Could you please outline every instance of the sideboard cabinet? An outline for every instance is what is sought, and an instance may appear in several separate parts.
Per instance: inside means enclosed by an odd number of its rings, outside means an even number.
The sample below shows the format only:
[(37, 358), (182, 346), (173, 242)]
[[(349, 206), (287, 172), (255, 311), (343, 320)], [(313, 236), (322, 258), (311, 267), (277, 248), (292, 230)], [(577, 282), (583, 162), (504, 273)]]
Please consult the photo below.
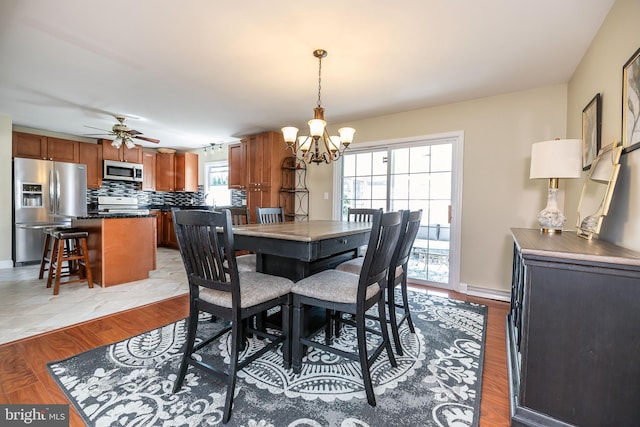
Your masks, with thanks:
[(640, 423), (640, 253), (602, 241), (581, 239), (574, 233), (544, 234), (537, 230), (511, 229), (514, 241), (512, 289), (510, 311), (507, 317), (507, 346), (512, 426), (631, 426)]

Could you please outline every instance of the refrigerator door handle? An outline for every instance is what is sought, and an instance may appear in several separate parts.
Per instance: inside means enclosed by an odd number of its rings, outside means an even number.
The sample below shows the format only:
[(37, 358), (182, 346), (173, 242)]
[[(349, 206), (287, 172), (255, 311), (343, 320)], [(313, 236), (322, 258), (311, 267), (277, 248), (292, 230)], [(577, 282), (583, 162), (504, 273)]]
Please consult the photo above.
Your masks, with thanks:
[(49, 206), (47, 206), (47, 212), (51, 214), (55, 213), (54, 212), (54, 204), (55, 196), (54, 183), (54, 179), (53, 170), (49, 170)]
[(55, 212), (58, 213), (60, 209), (60, 177), (59, 172), (60, 171), (56, 170), (56, 197), (55, 199), (56, 203), (55, 208)]

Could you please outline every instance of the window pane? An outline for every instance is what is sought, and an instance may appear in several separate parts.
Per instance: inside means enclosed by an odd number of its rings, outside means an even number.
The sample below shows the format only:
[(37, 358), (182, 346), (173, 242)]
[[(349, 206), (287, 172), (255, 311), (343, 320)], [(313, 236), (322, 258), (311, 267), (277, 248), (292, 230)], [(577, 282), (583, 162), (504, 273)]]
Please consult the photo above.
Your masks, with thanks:
[(450, 171), (452, 163), (452, 144), (443, 144), (439, 145), (435, 145), (431, 147), (431, 171)]
[(382, 175), (386, 176), (387, 172), (387, 151), (381, 151), (372, 153), (372, 175)]
[(409, 169), (409, 148), (405, 148), (401, 149), (397, 149), (393, 150), (392, 159), (392, 174), (408, 173)]
[(430, 195), (432, 199), (449, 199), (451, 196), (451, 173), (449, 172), (432, 173), (431, 176)]
[(356, 167), (355, 169), (356, 156), (352, 155), (346, 155), (344, 156), (343, 157), (343, 173), (345, 177), (348, 176), (355, 176)]
[(410, 167), (409, 171), (413, 174), (423, 172), (428, 172), (430, 169), (430, 152), (431, 148), (428, 146), (424, 146), (420, 147), (412, 147), (410, 150)]
[(371, 162), (372, 162), (372, 153), (362, 153), (356, 155), (356, 175), (361, 176), (370, 175), (372, 168)]

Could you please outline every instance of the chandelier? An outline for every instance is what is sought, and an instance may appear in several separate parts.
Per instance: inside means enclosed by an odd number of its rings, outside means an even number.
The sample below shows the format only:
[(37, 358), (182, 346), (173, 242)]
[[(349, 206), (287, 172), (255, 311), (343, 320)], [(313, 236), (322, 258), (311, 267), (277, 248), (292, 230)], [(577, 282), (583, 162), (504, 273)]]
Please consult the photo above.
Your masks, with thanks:
[(295, 156), (308, 164), (313, 163), (319, 164), (324, 162), (328, 164), (338, 159), (352, 142), (355, 129), (348, 127), (343, 127), (338, 130), (339, 136), (329, 136), (326, 130), (326, 122), (324, 119), (324, 110), (321, 105), (321, 73), (322, 59), (327, 56), (327, 51), (322, 49), (318, 49), (313, 52), (314, 57), (318, 58), (319, 63), (318, 72), (318, 94), (317, 105), (314, 109), (314, 118), (308, 121), (309, 129), (309, 134), (305, 136), (297, 136), (298, 128), (294, 127), (283, 127), (282, 132), (287, 146)]

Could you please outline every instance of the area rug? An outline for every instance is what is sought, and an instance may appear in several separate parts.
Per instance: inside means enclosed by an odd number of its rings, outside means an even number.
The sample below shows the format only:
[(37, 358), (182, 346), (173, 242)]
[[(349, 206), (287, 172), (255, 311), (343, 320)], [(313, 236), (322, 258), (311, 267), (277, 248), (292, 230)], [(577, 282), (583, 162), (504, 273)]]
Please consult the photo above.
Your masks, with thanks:
[[(396, 356), (398, 367), (392, 368), (384, 352), (371, 369), (377, 407), (368, 406), (358, 363), (315, 349), (306, 354), (300, 375), (283, 369), (281, 351), (268, 352), (239, 372), (232, 413), (228, 426), (385, 426), (478, 426), (487, 310), (485, 306), (434, 296), (424, 292), (410, 291), (411, 308), (416, 332), (410, 333), (405, 321), (400, 331), (403, 356)], [(221, 426), (226, 386), (222, 381), (190, 367), (181, 391), (173, 395), (172, 389), (181, 357), (181, 348), (186, 336), (185, 320), (182, 320), (117, 343), (95, 349), (49, 365), (49, 371), (88, 426)], [(229, 340), (226, 334), (202, 356), (215, 363), (229, 363)], [(346, 349), (355, 346), (355, 331), (345, 324), (340, 337), (332, 344)], [(202, 316), (200, 326), (208, 333), (224, 325)], [(261, 340), (249, 338), (243, 354), (255, 352), (262, 344)]]

